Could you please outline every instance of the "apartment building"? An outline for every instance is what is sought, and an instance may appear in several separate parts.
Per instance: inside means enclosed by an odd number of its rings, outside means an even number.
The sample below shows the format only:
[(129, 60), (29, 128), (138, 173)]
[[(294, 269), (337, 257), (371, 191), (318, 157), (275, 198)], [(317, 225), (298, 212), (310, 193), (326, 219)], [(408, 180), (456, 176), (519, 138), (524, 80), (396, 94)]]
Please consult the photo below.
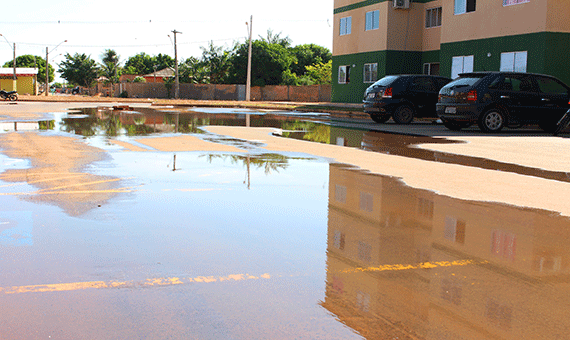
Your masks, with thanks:
[(333, 74), (332, 102), (360, 102), (364, 91), (370, 84), (388, 74), (433, 74), (455, 78), (460, 72), (504, 70), (541, 73), (553, 75), (570, 84), (570, 69), (567, 64), (570, 53), (570, 1), (562, 0), (334, 0)]

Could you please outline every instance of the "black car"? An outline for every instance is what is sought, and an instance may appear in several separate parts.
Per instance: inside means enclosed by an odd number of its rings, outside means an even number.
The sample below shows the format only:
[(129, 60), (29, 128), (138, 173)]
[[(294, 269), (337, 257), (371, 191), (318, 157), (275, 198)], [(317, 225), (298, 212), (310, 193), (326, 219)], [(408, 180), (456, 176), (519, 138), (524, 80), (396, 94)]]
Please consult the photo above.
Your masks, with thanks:
[(403, 124), (409, 124), (416, 117), (436, 117), (435, 106), (438, 100), (438, 92), (444, 85), (451, 81), (451, 79), (439, 76), (421, 75), (389, 75), (377, 81), (366, 89), (364, 96), (363, 104), (365, 113), (368, 113), (373, 120), (378, 123), (385, 123), (391, 116), (396, 123)]
[(476, 123), (483, 132), (498, 132), (504, 127), (518, 127), (529, 124), (538, 124), (540, 128), (548, 132), (552, 132), (556, 129), (558, 121), (570, 107), (570, 88), (555, 77), (540, 74), (509, 72), (476, 72), (462, 74), (456, 79), (441, 89), (437, 106), (437, 114), (447, 128), (454, 130), (459, 130)]

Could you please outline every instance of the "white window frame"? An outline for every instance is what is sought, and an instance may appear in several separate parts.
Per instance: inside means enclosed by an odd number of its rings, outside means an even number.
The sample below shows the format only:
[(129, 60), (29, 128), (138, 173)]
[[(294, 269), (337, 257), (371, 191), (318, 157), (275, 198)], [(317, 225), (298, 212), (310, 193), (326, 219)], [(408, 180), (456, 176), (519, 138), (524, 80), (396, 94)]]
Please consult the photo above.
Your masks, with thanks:
[(350, 82), (350, 70), (351, 66), (349, 65), (341, 65), (340, 67), (339, 65), (338, 78), (338, 83), (341, 84), (346, 84)]
[(363, 75), (364, 83), (373, 83), (377, 80), (378, 80), (377, 74), (378, 68), (378, 63), (367, 63), (369, 64), (364, 64), (364, 69), (363, 67), (364, 73)]
[[(428, 28), (441, 27), (442, 23), (442, 7), (436, 7), (432, 8), (426, 9), (426, 13), (425, 28)], [(433, 13), (435, 13), (435, 22), (434, 24), (434, 20)]]
[(375, 11), (366, 12), (365, 21), (365, 31), (374, 30), (379, 29), (379, 10), (375, 10)]
[(352, 18), (353, 17), (350, 16), (346, 17), (340, 18), (340, 27), (339, 34), (340, 36), (347, 35), (351, 34)]
[(529, 0), (503, 0), (503, 5), (504, 7), (514, 5), (525, 3), (527, 3), (531, 1)]
[[(432, 73), (433, 65), (438, 65), (438, 67), (440, 67), (440, 63), (439, 62), (435, 62), (433, 63), (424, 63), (423, 66), (423, 74), (426, 75), (433, 75)], [(426, 70), (426, 66), (427, 68), (427, 73)], [(438, 74), (436, 75), (439, 75), (439, 71)]]
[(467, 5), (468, 1), (473, 1), (471, 0), (454, 0), (454, 15), (469, 13), (474, 12), (472, 11), (467, 12)]
[(452, 61), (451, 78), (454, 79), (458, 77), (458, 74), (463, 73), (473, 72), (474, 56), (472, 55), (469, 55), (465, 56), (456, 56), (452, 57)]
[(518, 51), (516, 52), (507, 52), (501, 53), (500, 71), (505, 72), (527, 72), (527, 63), (528, 51)]

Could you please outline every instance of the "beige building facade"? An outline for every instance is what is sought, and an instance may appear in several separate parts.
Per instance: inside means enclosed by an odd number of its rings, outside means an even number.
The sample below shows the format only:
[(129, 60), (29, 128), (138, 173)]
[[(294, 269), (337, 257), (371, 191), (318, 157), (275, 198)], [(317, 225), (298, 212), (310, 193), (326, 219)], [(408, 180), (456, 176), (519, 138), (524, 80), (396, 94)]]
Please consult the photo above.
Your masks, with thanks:
[(463, 0), (334, 0), (333, 64), (333, 89), (332, 100), (336, 102), (360, 102), (365, 89), (376, 80), (389, 74), (412, 73), (436, 74), (453, 78), (459, 73), (470, 71), (489, 71), (508, 70), (551, 74), (570, 84), (570, 70), (564, 66), (570, 49), (570, 2), (555, 0), (501, 0), (485, 1)]

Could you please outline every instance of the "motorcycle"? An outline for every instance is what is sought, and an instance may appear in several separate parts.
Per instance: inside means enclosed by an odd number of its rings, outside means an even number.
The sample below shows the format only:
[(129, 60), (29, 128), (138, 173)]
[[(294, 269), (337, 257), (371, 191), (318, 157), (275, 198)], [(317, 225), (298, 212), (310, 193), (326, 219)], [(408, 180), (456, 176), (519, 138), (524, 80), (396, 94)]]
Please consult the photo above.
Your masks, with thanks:
[(8, 100), (12, 101), (16, 101), (18, 99), (18, 95), (16, 91), (10, 91), (0, 90), (0, 99)]

